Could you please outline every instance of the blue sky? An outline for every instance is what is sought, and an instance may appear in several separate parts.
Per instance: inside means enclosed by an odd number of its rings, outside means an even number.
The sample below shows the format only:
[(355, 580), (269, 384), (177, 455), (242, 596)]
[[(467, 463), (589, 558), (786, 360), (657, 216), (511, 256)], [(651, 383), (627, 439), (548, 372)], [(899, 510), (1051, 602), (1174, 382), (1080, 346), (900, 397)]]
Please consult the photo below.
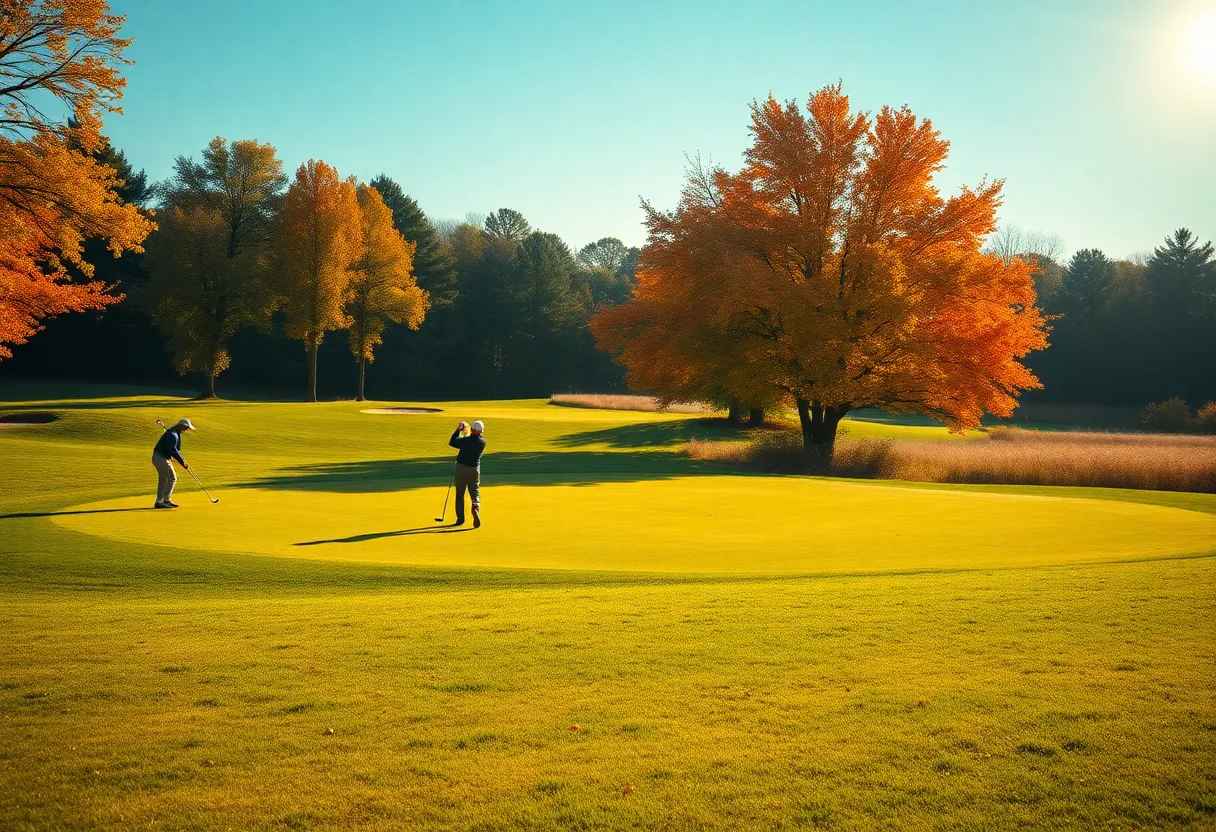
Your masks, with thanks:
[(133, 37), (123, 115), (107, 119), (106, 133), (156, 180), (168, 175), (175, 155), (196, 155), (214, 135), (274, 143), (289, 172), (311, 156), (365, 180), (385, 171), (437, 219), (511, 207), (576, 247), (606, 235), (641, 244), (641, 197), (663, 208), (675, 205), (688, 153), (736, 167), (747, 142), (748, 104), (757, 97), (798, 98), (839, 79), (859, 109), (906, 103), (933, 122), (952, 143), (951, 161), (938, 182), (946, 192), (987, 175), (1007, 179), (1003, 221), (1063, 236), (1068, 251), (1095, 246), (1116, 257), (1150, 249), (1176, 227), (1187, 224), (1205, 240), (1216, 236), (1216, 74), (1202, 72), (1184, 44), (1196, 21), (1216, 13), (1216, 0), (1022, 0), (955, 2), (713, 2), (390, 2), (386, 0), (110, 0)]

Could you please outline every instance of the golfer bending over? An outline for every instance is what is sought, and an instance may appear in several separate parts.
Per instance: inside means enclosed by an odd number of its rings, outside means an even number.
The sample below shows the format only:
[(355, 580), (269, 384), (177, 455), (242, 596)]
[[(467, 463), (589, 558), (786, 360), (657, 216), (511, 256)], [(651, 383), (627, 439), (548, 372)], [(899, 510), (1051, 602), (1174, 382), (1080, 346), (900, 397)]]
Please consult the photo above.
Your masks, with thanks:
[(189, 466), (180, 453), (181, 445), (181, 433), (195, 429), (189, 419), (181, 419), (178, 423), (164, 432), (155, 447), (152, 456), (152, 462), (158, 474), (157, 498), (153, 508), (160, 509), (170, 509), (179, 507), (171, 499), (177, 478), (172, 461), (175, 460), (188, 470)]
[(456, 487), (456, 496), (455, 507), (456, 515), (455, 526), (464, 525), (464, 497), (467, 488), (471, 500), (473, 527), (478, 529), (481, 524), (480, 515), (479, 468), (481, 456), (486, 446), (486, 441), (483, 436), (484, 426), (482, 420), (472, 422), (470, 435), (465, 435), (465, 431), (471, 427), (462, 420), (448, 443), (459, 450), (454, 467), (454, 479)]

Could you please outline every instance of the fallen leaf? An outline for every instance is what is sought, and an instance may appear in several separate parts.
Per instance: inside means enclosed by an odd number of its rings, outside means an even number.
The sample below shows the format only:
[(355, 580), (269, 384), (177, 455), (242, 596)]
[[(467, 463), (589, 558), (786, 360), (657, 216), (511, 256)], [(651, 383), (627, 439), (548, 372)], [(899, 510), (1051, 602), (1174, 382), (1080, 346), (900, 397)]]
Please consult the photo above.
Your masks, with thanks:
[(570, 726), (570, 730), (574, 732), (581, 730), (581, 726), (577, 724), (573, 724)]
[(335, 730), (333, 728), (329, 728), (324, 731), (325, 736), (326, 735), (333, 735), (335, 734)]
[(622, 794), (632, 794), (635, 790), (634, 786), (630, 785), (627, 785), (622, 788)]

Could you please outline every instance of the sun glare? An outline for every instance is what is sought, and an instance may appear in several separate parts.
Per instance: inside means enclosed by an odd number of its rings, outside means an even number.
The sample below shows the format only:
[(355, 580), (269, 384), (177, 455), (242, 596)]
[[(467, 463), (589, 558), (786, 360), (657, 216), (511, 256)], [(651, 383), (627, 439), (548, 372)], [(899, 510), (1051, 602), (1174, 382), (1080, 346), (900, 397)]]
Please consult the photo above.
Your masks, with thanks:
[(1188, 50), (1191, 63), (1199, 72), (1212, 80), (1216, 80), (1216, 12), (1210, 12), (1195, 22), (1188, 33)]

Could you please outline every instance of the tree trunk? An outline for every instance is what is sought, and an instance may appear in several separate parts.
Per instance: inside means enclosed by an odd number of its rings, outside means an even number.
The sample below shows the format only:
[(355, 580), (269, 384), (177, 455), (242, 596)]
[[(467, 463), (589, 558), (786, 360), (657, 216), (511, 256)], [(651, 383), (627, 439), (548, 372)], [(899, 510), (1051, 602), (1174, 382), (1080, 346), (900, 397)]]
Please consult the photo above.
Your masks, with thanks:
[(738, 425), (742, 424), (742, 405), (736, 400), (732, 400), (729, 406), (728, 415), (728, 422), (734, 425)]
[(849, 410), (849, 405), (828, 406), (798, 398), (797, 406), (804, 444), (804, 448), (810, 456), (813, 463), (818, 466), (827, 467), (832, 460), (839, 422)]
[(761, 407), (750, 407), (749, 412), (748, 424), (751, 426), (758, 426), (763, 425), (765, 418), (765, 410)]
[(307, 399), (313, 402), (317, 402), (317, 364), (319, 348), (317, 344), (314, 342), (309, 344), (308, 357), (308, 382)]
[(217, 398), (216, 387), (216, 374), (213, 373), (209, 375), (209, 388), (207, 398), (213, 399)]
[(358, 389), (357, 401), (361, 402), (366, 401), (365, 396), (365, 381), (366, 357), (360, 357), (360, 365)]

